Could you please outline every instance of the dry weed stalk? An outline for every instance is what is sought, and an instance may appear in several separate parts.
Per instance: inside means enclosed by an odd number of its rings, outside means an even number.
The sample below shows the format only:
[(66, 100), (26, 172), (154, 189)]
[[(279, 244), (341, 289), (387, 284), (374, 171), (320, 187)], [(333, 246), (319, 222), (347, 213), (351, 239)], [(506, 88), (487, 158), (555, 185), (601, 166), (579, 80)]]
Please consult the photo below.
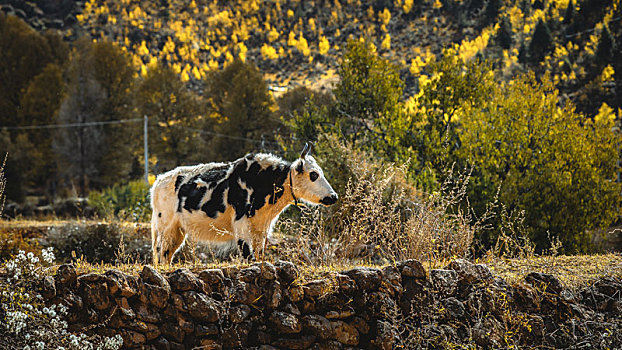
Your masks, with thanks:
[(5, 198), (4, 192), (5, 192), (6, 185), (5, 170), (6, 162), (8, 157), (8, 153), (6, 153), (1, 167), (0, 168), (0, 215), (2, 214), (4, 210)]
[[(506, 206), (501, 204), (500, 216), (501, 222), (499, 235), (492, 251), (493, 256), (500, 258), (508, 258), (531, 259), (535, 254), (535, 246), (528, 236), (526, 227), (524, 225), (525, 211), (515, 211), (509, 212)], [(493, 205), (496, 205), (496, 201)]]

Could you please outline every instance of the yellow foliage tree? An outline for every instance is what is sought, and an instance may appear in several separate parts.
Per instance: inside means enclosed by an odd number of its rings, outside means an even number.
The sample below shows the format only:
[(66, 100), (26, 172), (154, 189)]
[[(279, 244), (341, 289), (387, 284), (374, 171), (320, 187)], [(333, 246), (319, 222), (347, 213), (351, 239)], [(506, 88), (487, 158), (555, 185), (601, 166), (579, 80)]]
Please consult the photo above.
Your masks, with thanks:
[(323, 55), (324, 55), (328, 52), (330, 48), (330, 44), (326, 37), (325, 36), (321, 36), (319, 39), (319, 45), (318, 43), (319, 53)]
[(389, 10), (385, 8), (382, 12), (379, 13), (379, 19), (384, 26), (388, 25), (391, 19), (391, 14)]
[(273, 60), (278, 59), (279, 55), (277, 53), (276, 49), (273, 47), (264, 43), (262, 47), (261, 48), (261, 54), (264, 59), (269, 60)]
[(390, 34), (387, 33), (382, 41), (381, 46), (382, 49), (386, 50), (390, 50), (391, 46), (391, 39)]

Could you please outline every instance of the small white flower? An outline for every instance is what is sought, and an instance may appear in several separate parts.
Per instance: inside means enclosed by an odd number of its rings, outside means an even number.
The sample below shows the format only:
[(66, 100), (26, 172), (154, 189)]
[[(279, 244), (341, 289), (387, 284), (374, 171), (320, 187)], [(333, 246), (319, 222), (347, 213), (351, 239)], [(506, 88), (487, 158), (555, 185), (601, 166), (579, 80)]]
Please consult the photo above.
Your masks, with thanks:
[(53, 252), (53, 247), (48, 247), (50, 248), (44, 249), (42, 251), (42, 257), (45, 262), (49, 264), (51, 264), (54, 262), (55, 258), (55, 256)]
[(45, 347), (45, 343), (41, 341), (39, 341), (35, 343), (35, 345), (36, 349), (41, 350), (43, 350)]

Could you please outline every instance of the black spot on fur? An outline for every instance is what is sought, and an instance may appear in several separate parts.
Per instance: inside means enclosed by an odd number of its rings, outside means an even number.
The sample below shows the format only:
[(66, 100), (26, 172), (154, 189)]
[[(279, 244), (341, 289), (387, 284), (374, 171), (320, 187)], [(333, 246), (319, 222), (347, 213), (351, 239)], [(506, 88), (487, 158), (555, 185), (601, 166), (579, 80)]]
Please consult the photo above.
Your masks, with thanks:
[(192, 182), (181, 185), (178, 192), (178, 206), (177, 211), (180, 212), (182, 211), (182, 205), (187, 197), (191, 195), (196, 189), (196, 184)]
[(162, 212), (158, 213), (158, 217), (161, 218), (162, 217), (162, 213), (160, 213)]
[[(266, 197), (269, 204), (275, 204), (283, 194), (284, 190), (283, 184), (291, 167), (287, 164), (276, 164), (262, 170), (260, 164), (253, 159), (247, 171), (247, 160), (251, 160), (247, 154), (244, 160), (236, 161), (234, 169), (229, 179), (230, 184), (228, 199), (228, 203), (233, 206), (236, 211), (236, 221), (245, 216), (250, 217), (254, 216), (256, 212), (266, 204)], [(238, 185), (238, 178), (250, 190), (252, 190), (250, 200), (247, 200), (248, 193)]]
[[(181, 212), (182, 208), (191, 212), (199, 209), (205, 212), (210, 218), (216, 218), (219, 213), (224, 213), (227, 204), (232, 206), (235, 211), (235, 219), (240, 220), (245, 216), (250, 217), (254, 216), (257, 210), (266, 205), (266, 201), (270, 204), (275, 204), (284, 192), (284, 183), (290, 168), (289, 163), (274, 164), (263, 170), (260, 165), (255, 159), (255, 154), (250, 154), (227, 165), (216, 167), (194, 177), (182, 185), (183, 180), (176, 179), (180, 184), (177, 194), (179, 202), (177, 210)], [(199, 204), (203, 201), (208, 189), (211, 190), (208, 200), (199, 208)], [(196, 184), (204, 181), (208, 186)], [(228, 177), (227, 174), (231, 167), (234, 167)], [(227, 190), (227, 199), (226, 204), (224, 198)], [(240, 184), (244, 185), (248, 190), (244, 188)], [(249, 189), (251, 194), (249, 199)]]
[(181, 186), (178, 193), (178, 211), (181, 212), (182, 204), (183, 202), (183, 208), (189, 211), (198, 210), (199, 208), (199, 204), (203, 198), (207, 190), (206, 186), (198, 186), (196, 182), (197, 176), (188, 182), (182, 185)]
[(245, 259), (249, 259), (247, 258), (251, 257), (251, 252), (249, 244), (245, 241), (241, 239), (239, 239), (237, 243), (238, 243), (238, 248), (241, 253), (242, 253), (242, 257)]
[(175, 189), (176, 193), (178, 191), (180, 186), (184, 179), (184, 176), (179, 176), (176, 178), (175, 185)]
[(200, 175), (198, 177), (209, 185), (209, 189), (216, 187), (219, 181), (226, 177), (229, 166), (227, 165), (217, 167), (213, 168)]
[(166, 258), (169, 256), (170, 252), (170, 250), (166, 250), (163, 255), (164, 255), (165, 259)]
[[(192, 178), (181, 186), (184, 177), (179, 176), (176, 181), (176, 188), (178, 199), (178, 206), (177, 211), (181, 212), (182, 208), (191, 212), (200, 209), (206, 212), (210, 217), (215, 218), (218, 211), (224, 212), (224, 206), (220, 205), (214, 201), (214, 198), (220, 198), (220, 203), (222, 203), (223, 192), (227, 185), (219, 186), (219, 180), (221, 185), (224, 181), (223, 180), (226, 176), (230, 165), (223, 165), (207, 170), (207, 171)], [(215, 189), (212, 194), (210, 200), (201, 207), (199, 205), (207, 193), (208, 187), (210, 190)]]
[(201, 210), (205, 212), (208, 216), (212, 218), (216, 218), (219, 212), (224, 213), (226, 208), (224, 202), (224, 192), (229, 186), (229, 181), (223, 181), (215, 187), (211, 194), (211, 198), (202, 205)]
[(190, 193), (186, 199), (184, 203), (184, 209), (191, 211), (199, 209), (199, 204), (205, 195), (207, 188), (203, 186), (196, 186), (196, 183), (195, 186)]
[(235, 220), (239, 220), (247, 214), (251, 204), (248, 203), (248, 192), (240, 186), (238, 182), (230, 181), (228, 196), (228, 203), (232, 205), (236, 211), (236, 215)]
[(296, 170), (298, 173), (302, 173), (303, 171), (303, 161), (300, 161), (296, 167)]

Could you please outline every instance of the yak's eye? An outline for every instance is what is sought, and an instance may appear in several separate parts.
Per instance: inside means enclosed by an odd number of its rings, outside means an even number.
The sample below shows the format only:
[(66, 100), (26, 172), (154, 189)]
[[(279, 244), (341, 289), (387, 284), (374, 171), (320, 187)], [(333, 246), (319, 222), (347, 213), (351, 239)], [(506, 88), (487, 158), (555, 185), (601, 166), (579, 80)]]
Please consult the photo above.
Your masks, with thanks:
[(316, 172), (311, 172), (309, 176), (310, 176), (310, 180), (313, 182), (317, 180), (319, 176), (320, 175)]

